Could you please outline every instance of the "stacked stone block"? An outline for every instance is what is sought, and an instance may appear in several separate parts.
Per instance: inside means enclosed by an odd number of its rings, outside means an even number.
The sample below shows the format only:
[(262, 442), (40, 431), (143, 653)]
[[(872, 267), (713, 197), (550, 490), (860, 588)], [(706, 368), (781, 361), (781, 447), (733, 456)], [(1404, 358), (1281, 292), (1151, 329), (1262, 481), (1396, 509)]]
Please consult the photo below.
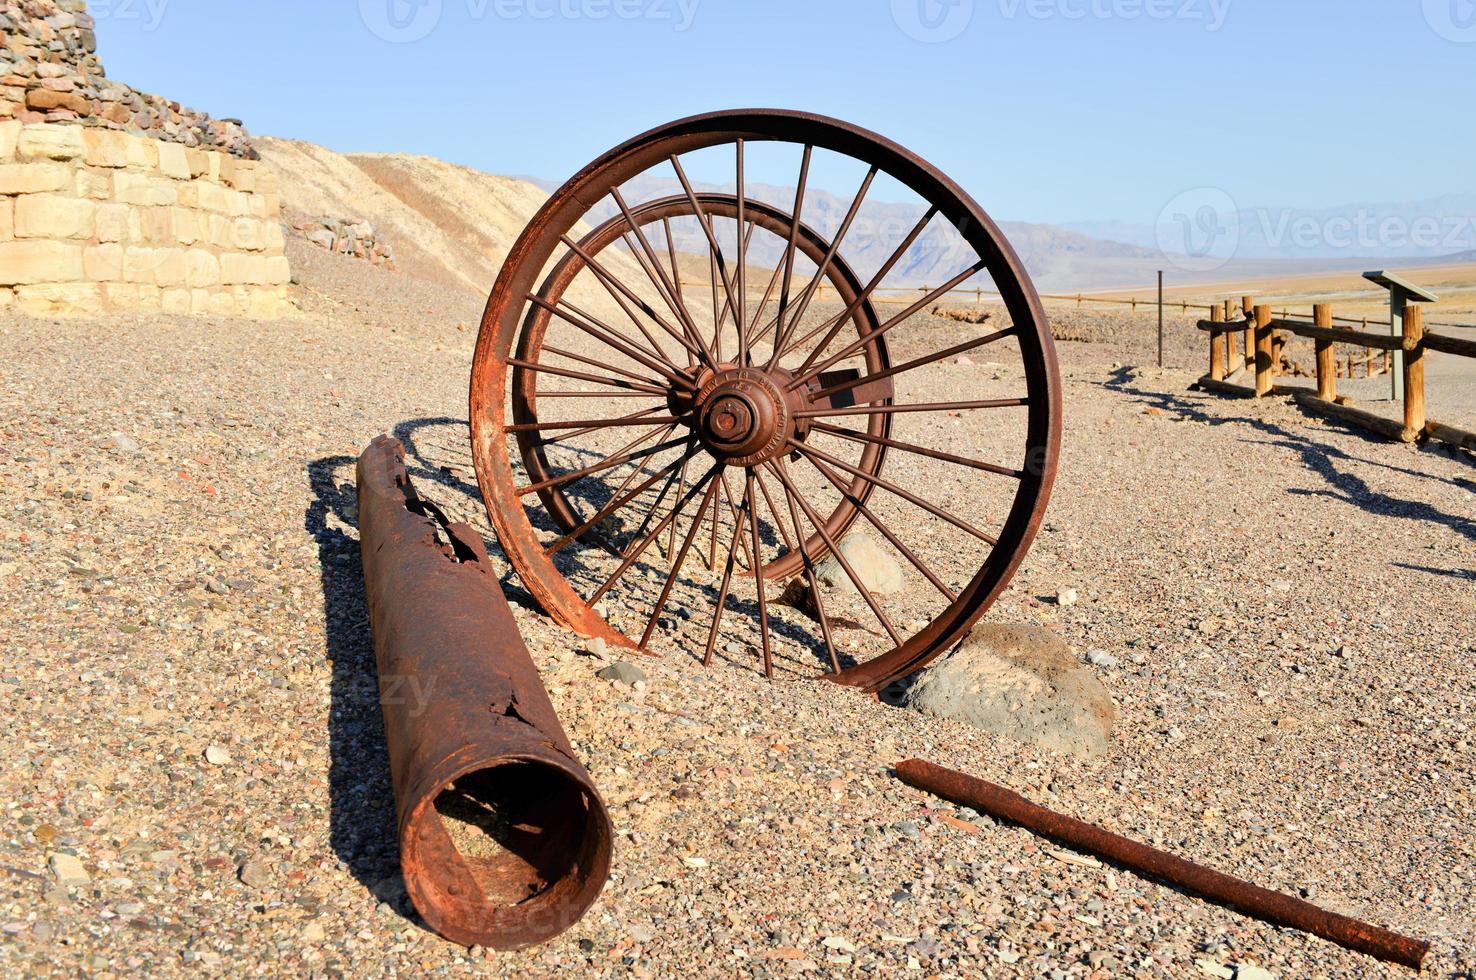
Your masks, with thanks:
[(33, 314), (132, 310), (272, 317), (284, 311), (290, 277), (274, 175), (253, 161), (122, 132), (55, 123), (26, 123), (0, 120), (0, 307), (14, 304)]

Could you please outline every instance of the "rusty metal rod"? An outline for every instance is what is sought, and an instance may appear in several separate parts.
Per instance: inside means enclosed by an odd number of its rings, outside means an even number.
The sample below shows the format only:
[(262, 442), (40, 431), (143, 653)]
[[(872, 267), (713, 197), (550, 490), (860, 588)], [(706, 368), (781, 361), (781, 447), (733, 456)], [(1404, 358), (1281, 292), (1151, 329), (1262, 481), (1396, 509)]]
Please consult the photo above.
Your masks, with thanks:
[(396, 810), (402, 870), (410, 898), (431, 929), (454, 942), (503, 949), (517, 949), (552, 938), (576, 922), (598, 896), (608, 876), (612, 844), (610, 819), (591, 777), (573, 753), (520, 635), (481, 537), (467, 525), (449, 523), (434, 505), (419, 498), (409, 478), (399, 442), (381, 435), (362, 453), (357, 466), (360, 541)]
[(1198, 896), (1268, 922), (1305, 931), (1355, 951), (1419, 970), (1430, 944), (1316, 907), (1310, 903), (1245, 882), (1034, 804), (1017, 794), (998, 785), (921, 760), (913, 759), (896, 764), (897, 775), (909, 785), (948, 800), (1009, 821), (1072, 848), (1113, 861), (1137, 873), (1162, 880)]

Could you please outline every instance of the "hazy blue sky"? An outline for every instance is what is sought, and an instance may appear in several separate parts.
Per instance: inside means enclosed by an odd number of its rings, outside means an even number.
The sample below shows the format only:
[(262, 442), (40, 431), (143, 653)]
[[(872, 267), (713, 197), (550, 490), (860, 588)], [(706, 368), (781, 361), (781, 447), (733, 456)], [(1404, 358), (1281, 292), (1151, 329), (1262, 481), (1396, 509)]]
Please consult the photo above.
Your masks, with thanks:
[(1308, 208), (1370, 201), (1403, 201), (1471, 190), (1476, 151), (1476, 3), (1471, 0), (855, 0), (829, 3), (771, 0), (93, 0), (102, 56), (111, 76), (222, 116), (240, 116), (254, 132), (311, 140), (335, 149), (420, 152), (496, 172), (562, 179), (600, 152), (647, 127), (695, 112), (742, 106), (801, 107), (861, 123), (908, 145), (955, 177), (998, 218), (1049, 221), (1104, 219), (1152, 222), (1168, 200), (1191, 187), (1220, 187), (1243, 206), (1286, 205)]

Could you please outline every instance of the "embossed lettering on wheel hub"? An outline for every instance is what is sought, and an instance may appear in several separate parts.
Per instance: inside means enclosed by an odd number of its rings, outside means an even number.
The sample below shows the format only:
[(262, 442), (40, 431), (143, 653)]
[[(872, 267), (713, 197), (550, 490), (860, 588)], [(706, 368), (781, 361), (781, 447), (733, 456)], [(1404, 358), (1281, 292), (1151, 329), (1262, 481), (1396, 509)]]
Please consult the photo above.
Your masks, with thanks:
[(710, 451), (730, 465), (751, 467), (782, 454), (793, 429), (789, 405), (779, 380), (756, 368), (725, 367), (709, 377), (699, 390), (696, 401), (697, 434)]

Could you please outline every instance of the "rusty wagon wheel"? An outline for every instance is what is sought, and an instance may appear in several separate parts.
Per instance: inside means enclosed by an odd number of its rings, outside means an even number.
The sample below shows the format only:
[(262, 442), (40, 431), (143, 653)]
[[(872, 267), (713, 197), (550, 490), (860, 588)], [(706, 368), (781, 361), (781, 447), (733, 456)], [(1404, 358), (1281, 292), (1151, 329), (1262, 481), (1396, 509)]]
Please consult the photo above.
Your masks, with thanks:
[[(541, 357), (551, 321), (571, 283), (586, 269), (603, 269), (598, 257), (616, 241), (636, 248), (631, 232), (659, 225), (665, 232), (673, 218), (695, 217), (694, 203), (682, 195), (655, 201), (615, 216), (586, 236), (551, 272), (529, 311), (519, 338), (512, 379), (512, 408), (516, 436), (530, 489), (539, 495), (550, 518), (561, 529), (586, 541), (602, 536), (598, 528), (582, 529), (578, 506), (563, 491), (574, 478), (550, 465), (545, 438), (538, 426), (538, 385), (545, 368), (560, 369)], [(695, 194), (695, 204), (708, 219), (736, 219), (740, 205), (745, 209), (746, 242), (751, 248), (753, 235), (763, 230), (787, 242), (793, 230), (797, 255), (810, 259), (817, 268), (824, 262), (829, 244), (810, 227), (792, 228), (789, 216), (778, 208), (756, 201), (739, 202), (735, 195)], [(864, 341), (860, 354), (866, 374), (880, 373), (890, 367), (885, 336), (867, 339), (880, 323), (854, 272), (838, 254), (830, 257), (826, 279), (846, 308), (856, 307), (852, 320), (858, 340)], [(872, 496), (875, 484), (857, 475), (824, 525), (831, 539), (841, 539), (859, 516), (857, 505)], [(881, 473), (892, 416), (878, 413), (867, 418), (867, 434), (876, 441), (863, 444), (858, 467), (869, 477)], [(715, 331), (710, 370), (689, 350), (682, 350), (688, 372), (695, 372), (699, 387), (719, 369), (732, 370), (739, 364), (724, 357), (722, 332)], [(783, 579), (803, 569), (804, 559), (797, 548), (779, 553), (761, 567), (765, 579)], [(890, 403), (892, 385), (888, 377), (872, 385), (846, 392), (846, 402)], [(860, 375), (862, 367), (822, 373), (806, 382), (811, 390), (850, 381)], [(635, 455), (674, 425), (652, 430), (622, 451)], [(810, 560), (818, 561), (826, 549), (824, 537), (816, 532), (804, 544)], [(551, 397), (582, 397), (595, 400), (609, 396), (598, 389), (586, 392), (551, 392)], [(673, 392), (674, 412), (692, 412), (692, 398)], [(773, 301), (781, 269), (777, 266), (769, 277), (764, 302)], [(678, 497), (685, 491), (688, 473), (684, 468), (676, 487)], [(680, 275), (668, 276), (675, 299), (681, 282)], [(831, 405), (835, 395), (806, 405)], [(780, 365), (775, 375), (787, 378), (792, 375)], [(667, 538), (674, 538), (677, 526), (673, 522)], [(716, 535), (709, 535), (709, 547), (715, 549)], [(721, 305), (724, 322), (731, 310)], [(717, 287), (718, 277), (712, 276), (709, 288)], [(798, 424), (808, 430), (806, 419)]]
[[(1046, 317), (1020, 262), (991, 220), (958, 186), (915, 155), (875, 134), (825, 117), (780, 110), (744, 110), (693, 117), (653, 130), (606, 153), (551, 196), (512, 248), (489, 297), (473, 363), (470, 414), (478, 482), (500, 542), (523, 582), (552, 616), (585, 636), (642, 648), (658, 636), (701, 657), (759, 661), (766, 671), (826, 669), (830, 679), (874, 690), (917, 669), (959, 640), (1004, 589), (1039, 527), (1053, 481), (1060, 438), (1060, 384)], [(1004, 323), (930, 311), (964, 285), (998, 292)], [(818, 185), (853, 178), (860, 189), (836, 199)], [(966, 355), (983, 351), (995, 359), (980, 366)], [(784, 188), (752, 178), (776, 173)]]

